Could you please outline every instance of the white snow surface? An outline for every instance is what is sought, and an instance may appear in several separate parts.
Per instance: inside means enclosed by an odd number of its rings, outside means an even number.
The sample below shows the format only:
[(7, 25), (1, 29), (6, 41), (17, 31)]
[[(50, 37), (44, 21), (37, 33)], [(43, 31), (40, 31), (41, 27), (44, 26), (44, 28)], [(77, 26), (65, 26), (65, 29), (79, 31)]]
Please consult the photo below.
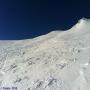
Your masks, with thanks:
[(8, 40), (4, 41), (0, 41), (0, 88), (5, 87), (17, 87), (17, 90), (90, 90), (90, 20), (88, 19), (82, 18), (84, 19), (79, 20), (79, 22), (74, 26), (70, 29), (66, 31), (54, 31), (46, 35), (40, 36), (33, 39), (21, 40), (14, 40), (12, 41)]

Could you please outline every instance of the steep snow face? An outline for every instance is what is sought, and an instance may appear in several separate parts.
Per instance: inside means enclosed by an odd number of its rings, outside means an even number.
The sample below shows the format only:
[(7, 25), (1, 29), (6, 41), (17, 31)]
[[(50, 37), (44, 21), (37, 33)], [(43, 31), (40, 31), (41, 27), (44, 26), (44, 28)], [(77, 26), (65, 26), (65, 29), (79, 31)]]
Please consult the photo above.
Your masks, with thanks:
[(67, 31), (62, 32), (58, 31), (54, 31), (46, 35), (41, 36), (33, 39), (14, 41), (0, 41), (0, 89), (4, 87), (8, 87), (12, 88), (13, 87), (17, 87), (17, 90), (90, 90), (90, 20), (88, 19), (80, 19), (78, 23), (69, 30)]

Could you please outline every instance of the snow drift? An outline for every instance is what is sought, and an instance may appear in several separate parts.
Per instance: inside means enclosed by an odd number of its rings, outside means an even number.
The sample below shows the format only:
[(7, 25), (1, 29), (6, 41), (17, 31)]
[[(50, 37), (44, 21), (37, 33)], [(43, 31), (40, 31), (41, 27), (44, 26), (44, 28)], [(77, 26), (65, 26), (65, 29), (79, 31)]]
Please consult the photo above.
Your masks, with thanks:
[(65, 31), (54, 31), (46, 35), (40, 36), (36, 38), (32, 39), (25, 40), (11, 41), (0, 41), (0, 88), (5, 87), (17, 87), (17, 90), (90, 90), (90, 20), (88, 19), (82, 18), (84, 19), (79, 20), (79, 22), (69, 30)]

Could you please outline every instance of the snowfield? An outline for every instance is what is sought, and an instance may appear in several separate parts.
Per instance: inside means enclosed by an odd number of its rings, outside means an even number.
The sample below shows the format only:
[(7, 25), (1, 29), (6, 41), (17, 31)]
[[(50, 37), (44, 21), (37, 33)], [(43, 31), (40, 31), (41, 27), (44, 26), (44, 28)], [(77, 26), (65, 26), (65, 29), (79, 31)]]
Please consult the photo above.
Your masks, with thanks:
[(40, 36), (33, 39), (21, 40), (9, 41), (11, 40), (4, 41), (0, 41), (0, 88), (5, 87), (17, 87), (17, 90), (90, 90), (90, 20), (88, 19), (82, 18), (84, 19), (79, 20), (79, 22), (74, 26), (70, 29), (66, 31), (54, 31), (46, 35)]

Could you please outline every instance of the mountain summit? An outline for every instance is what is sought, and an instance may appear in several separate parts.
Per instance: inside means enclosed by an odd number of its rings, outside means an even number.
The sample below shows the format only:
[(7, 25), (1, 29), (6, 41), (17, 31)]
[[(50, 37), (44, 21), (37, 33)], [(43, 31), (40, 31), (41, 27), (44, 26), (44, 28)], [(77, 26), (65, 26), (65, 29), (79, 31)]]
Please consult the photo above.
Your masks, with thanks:
[(41, 36), (33, 39), (24, 40), (10, 41), (0, 41), (0, 89), (4, 87), (8, 87), (12, 88), (13, 87), (17, 87), (17, 90), (90, 90), (90, 20), (88, 19), (82, 18), (84, 19), (79, 20), (79, 22), (69, 30), (65, 31), (54, 31), (46, 35)]
[[(78, 21), (78, 23), (74, 26), (72, 28), (74, 29), (85, 29), (86, 28), (87, 29), (87, 28), (90, 28), (90, 19), (83, 18)], [(86, 28), (86, 27), (88, 27)]]

